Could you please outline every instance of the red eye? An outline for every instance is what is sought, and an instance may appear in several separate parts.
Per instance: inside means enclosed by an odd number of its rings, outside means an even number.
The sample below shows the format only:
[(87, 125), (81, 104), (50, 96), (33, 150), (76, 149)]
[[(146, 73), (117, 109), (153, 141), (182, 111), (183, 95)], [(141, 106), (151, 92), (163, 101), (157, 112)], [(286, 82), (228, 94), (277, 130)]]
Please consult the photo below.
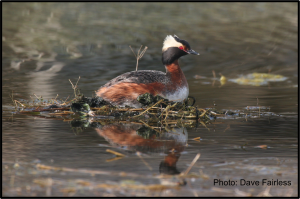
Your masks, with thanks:
[(180, 46), (179, 49), (183, 50), (183, 46)]

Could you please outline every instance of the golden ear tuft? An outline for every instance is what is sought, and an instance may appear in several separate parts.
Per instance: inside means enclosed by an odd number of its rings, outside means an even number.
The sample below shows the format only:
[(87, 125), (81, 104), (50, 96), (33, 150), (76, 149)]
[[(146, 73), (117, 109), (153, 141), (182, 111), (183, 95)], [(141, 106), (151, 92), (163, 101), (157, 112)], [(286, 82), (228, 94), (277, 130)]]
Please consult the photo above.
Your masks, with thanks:
[(171, 35), (167, 35), (164, 41), (162, 50), (163, 52), (165, 51), (170, 47), (178, 47), (182, 45), (181, 43), (177, 42), (175, 38), (179, 38), (175, 35), (173, 36)]

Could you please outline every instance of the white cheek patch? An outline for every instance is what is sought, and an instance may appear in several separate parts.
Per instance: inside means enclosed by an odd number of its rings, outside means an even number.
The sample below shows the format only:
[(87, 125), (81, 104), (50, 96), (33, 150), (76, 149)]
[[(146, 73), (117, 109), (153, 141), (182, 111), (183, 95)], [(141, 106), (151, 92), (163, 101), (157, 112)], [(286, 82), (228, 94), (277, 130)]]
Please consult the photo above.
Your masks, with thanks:
[(169, 35), (165, 38), (165, 39), (164, 41), (162, 50), (163, 52), (167, 50), (168, 48), (173, 47), (178, 47), (182, 46), (182, 44), (176, 41), (173, 36)]

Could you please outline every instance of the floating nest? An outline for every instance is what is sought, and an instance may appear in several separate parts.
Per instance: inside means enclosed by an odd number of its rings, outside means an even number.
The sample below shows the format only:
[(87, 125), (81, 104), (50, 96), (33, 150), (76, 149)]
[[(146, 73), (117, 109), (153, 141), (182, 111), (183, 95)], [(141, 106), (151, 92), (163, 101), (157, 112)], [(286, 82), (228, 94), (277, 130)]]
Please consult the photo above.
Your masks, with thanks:
[(193, 106), (196, 100), (192, 97), (189, 97), (185, 103), (168, 101), (160, 96), (154, 96), (151, 94), (147, 93), (139, 96), (137, 100), (142, 104), (142, 108), (133, 108), (128, 106), (122, 107), (118, 107), (114, 106), (100, 97), (86, 97), (81, 94), (77, 95), (73, 100), (61, 104), (56, 101), (56, 103), (43, 102), (32, 104), (22, 102), (23, 110), (19, 111), (19, 113), (36, 115), (43, 112), (48, 112), (47, 114), (54, 116), (70, 116), (74, 119), (79, 118), (86, 118), (91, 117), (96, 118), (136, 120), (146, 119), (154, 122), (164, 120), (175, 120), (182, 119), (208, 121), (221, 114), (215, 110), (197, 108), (197, 106)]

